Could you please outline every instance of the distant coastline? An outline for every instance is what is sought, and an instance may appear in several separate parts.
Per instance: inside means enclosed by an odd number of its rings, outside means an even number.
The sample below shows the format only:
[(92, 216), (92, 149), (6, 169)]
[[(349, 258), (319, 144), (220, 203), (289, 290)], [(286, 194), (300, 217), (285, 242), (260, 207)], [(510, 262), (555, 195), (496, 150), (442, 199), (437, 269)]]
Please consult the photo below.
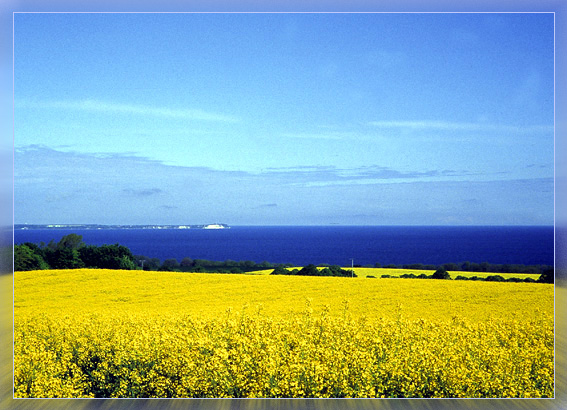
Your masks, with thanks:
[(28, 224), (26, 229), (14, 229), (14, 243), (48, 243), (52, 240), (57, 242), (65, 235), (73, 233), (83, 236), (83, 241), (89, 245), (120, 244), (128, 247), (136, 255), (146, 255), (163, 260), (175, 258), (179, 261), (186, 257), (216, 261), (234, 260), (267, 261), (274, 263), (291, 263), (295, 266), (305, 266), (310, 263), (317, 264), (323, 263), (342, 266), (350, 265), (353, 258), (355, 264), (374, 266), (377, 262), (383, 266), (411, 264), (438, 265), (453, 262), (537, 265), (554, 265), (554, 227), (326, 227), (260, 227), (234, 226), (229, 229), (214, 230), (200, 229), (139, 229), (141, 225), (132, 225), (132, 229), (81, 229), (77, 226), (37, 229)]
[(144, 229), (167, 230), (203, 229), (230, 229), (229, 225), (217, 223), (212, 224), (196, 225), (111, 225), (89, 224), (14, 224), (14, 230), (43, 229), (63, 229), (67, 230), (69, 229), (92, 230), (115, 229)]

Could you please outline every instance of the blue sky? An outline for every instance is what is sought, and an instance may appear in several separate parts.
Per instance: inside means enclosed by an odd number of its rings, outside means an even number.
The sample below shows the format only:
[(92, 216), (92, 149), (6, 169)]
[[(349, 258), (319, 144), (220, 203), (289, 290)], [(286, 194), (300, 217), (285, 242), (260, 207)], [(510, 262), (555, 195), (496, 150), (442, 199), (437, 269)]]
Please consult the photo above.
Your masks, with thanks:
[(21, 14), (14, 17), (15, 223), (193, 224), (219, 222), (235, 225), (502, 225), (554, 224), (554, 15), (549, 13), (407, 14)]

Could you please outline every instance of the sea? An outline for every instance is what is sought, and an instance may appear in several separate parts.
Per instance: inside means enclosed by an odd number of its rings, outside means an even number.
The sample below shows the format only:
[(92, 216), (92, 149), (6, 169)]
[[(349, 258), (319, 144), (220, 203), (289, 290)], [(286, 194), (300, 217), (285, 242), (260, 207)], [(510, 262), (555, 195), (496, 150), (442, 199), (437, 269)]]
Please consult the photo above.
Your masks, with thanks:
[(185, 257), (218, 261), (228, 260), (279, 263), (289, 263), (299, 266), (310, 264), (367, 265), (439, 264), (466, 262), (480, 263), (538, 265), (554, 265), (554, 226), (233, 226), (228, 229), (65, 229), (30, 229), (14, 231), (14, 244), (27, 242), (38, 243), (60, 240), (63, 236), (74, 233), (82, 236), (85, 243), (90, 245), (119, 244), (128, 247), (134, 255), (141, 255), (162, 260), (174, 258), (180, 261)]

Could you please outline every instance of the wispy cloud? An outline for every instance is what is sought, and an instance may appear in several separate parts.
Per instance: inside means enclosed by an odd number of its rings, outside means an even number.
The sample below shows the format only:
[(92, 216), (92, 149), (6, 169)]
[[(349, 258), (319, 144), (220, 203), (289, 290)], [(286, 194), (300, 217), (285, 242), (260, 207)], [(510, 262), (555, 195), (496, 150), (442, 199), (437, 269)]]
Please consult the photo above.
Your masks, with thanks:
[[(117, 182), (123, 180), (116, 170), (129, 175), (144, 175), (145, 185), (135, 187), (129, 186), (121, 187), (122, 195), (143, 198), (163, 198), (165, 191), (159, 188), (159, 182), (179, 180), (182, 187), (187, 184), (196, 189), (205, 189), (204, 185), (214, 187), (216, 183), (232, 186), (264, 185), (272, 187), (293, 186), (299, 187), (341, 185), (362, 185), (442, 181), (477, 181), (493, 179), (503, 180), (513, 178), (509, 172), (479, 172), (463, 169), (437, 168), (421, 169), (399, 169), (378, 165), (351, 167), (344, 167), (316, 165), (285, 167), (268, 167), (257, 173), (238, 170), (220, 170), (212, 168), (199, 167), (172, 166), (161, 162), (143, 157), (139, 157), (132, 153), (120, 154), (83, 153), (58, 151), (47, 147), (36, 145), (16, 148), (16, 153), (20, 164), (33, 164), (33, 166), (21, 166), (16, 169), (15, 175), (19, 180), (34, 181), (42, 174), (38, 170), (53, 171), (60, 179), (67, 175), (89, 179), (95, 174), (101, 179), (109, 180)], [(164, 177), (163, 181), (157, 178), (159, 176)], [(265, 202), (270, 205), (276, 202)]]
[(539, 125), (533, 126), (515, 126), (499, 124), (479, 123), (451, 122), (447, 121), (370, 121), (368, 125), (380, 128), (415, 130), (415, 131), (424, 130), (451, 131), (480, 131), (503, 132), (514, 132), (518, 133), (535, 132), (548, 132), (553, 131), (553, 126), (543, 126)]
[(112, 114), (143, 115), (147, 115), (168, 118), (191, 120), (221, 122), (238, 122), (241, 120), (234, 116), (206, 111), (198, 109), (174, 109), (166, 107), (160, 107), (130, 104), (113, 103), (92, 99), (83, 99), (85, 100), (65, 101), (36, 101), (24, 100), (16, 101), (16, 106), (22, 108), (32, 108), (55, 109), (73, 110), (89, 112), (96, 112)]
[(342, 140), (345, 136), (345, 134), (334, 133), (330, 132), (331, 133), (285, 133), (281, 134), (283, 137), (288, 138), (302, 139), (325, 140)]
[(376, 166), (369, 166), (350, 168), (339, 168), (331, 166), (307, 166), (303, 167), (275, 168), (268, 168), (260, 176), (278, 181), (283, 184), (309, 186), (339, 185), (350, 184), (371, 184), (393, 182), (404, 182), (426, 180), (449, 180), (463, 178), (468, 178), (475, 175), (467, 171), (445, 170), (410, 171), (401, 171), (386, 167)]
[(158, 188), (144, 189), (133, 189), (127, 188), (129, 189), (124, 189), (123, 192), (129, 195), (131, 195), (141, 197), (146, 197), (161, 193), (163, 192), (162, 190)]
[[(357, 167), (311, 166), (268, 168), (259, 173), (217, 170), (208, 168), (173, 166), (142, 158), (133, 161), (130, 155), (103, 156), (95, 154), (59, 151), (40, 146), (18, 148), (15, 152), (15, 207), (17, 220), (38, 223), (66, 220), (70, 223), (143, 223), (148, 220), (171, 224), (185, 224), (188, 219), (200, 223), (218, 219), (220, 214), (229, 224), (299, 224), (330, 220), (350, 224), (363, 222), (352, 215), (368, 215), (368, 223), (406, 222), (409, 217), (418, 224), (447, 215), (450, 204), (459, 218), (469, 215), (479, 224), (491, 224), (509, 220), (520, 220), (526, 224), (553, 221), (553, 178), (518, 179), (513, 175), (475, 174), (450, 168), (409, 170), (379, 166)], [(480, 203), (463, 205), (463, 201), (472, 197)], [(258, 202), (250, 204), (250, 197), (256, 197)], [(345, 209), (345, 198), (349, 198), (349, 207)], [(542, 208), (542, 213), (534, 212), (534, 207)], [(314, 196), (325, 201), (313, 201)]]

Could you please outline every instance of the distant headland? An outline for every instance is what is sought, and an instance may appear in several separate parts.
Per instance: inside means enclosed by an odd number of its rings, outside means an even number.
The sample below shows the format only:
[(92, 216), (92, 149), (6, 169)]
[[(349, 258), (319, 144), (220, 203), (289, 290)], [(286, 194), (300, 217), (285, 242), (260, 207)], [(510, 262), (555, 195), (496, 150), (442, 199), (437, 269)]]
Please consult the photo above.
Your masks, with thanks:
[(41, 229), (69, 229), (92, 230), (115, 229), (146, 229), (169, 230), (178, 229), (176, 230), (189, 229), (230, 229), (229, 225), (217, 223), (212, 224), (196, 225), (110, 225), (88, 224), (14, 224), (14, 230)]

